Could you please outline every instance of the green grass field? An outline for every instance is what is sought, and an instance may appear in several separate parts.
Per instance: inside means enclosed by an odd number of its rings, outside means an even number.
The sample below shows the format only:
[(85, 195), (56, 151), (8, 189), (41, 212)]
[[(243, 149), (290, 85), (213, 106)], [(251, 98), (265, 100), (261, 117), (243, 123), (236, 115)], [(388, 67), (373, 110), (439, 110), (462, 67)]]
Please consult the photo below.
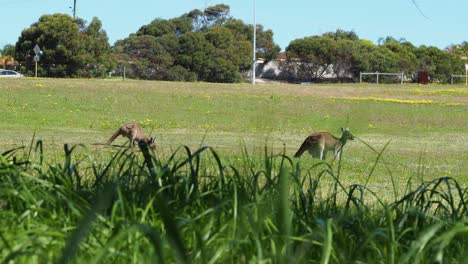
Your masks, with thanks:
[[(53, 79), (0, 80), (0, 163), (0, 258), (1, 262), (38, 263), (65, 262), (170, 263), (174, 262), (217, 263), (221, 262), (242, 263), (362, 263), (456, 263), (467, 257), (468, 225), (468, 89), (464, 86), (432, 85), (427, 86), (409, 85), (340, 84), (306, 85), (271, 84), (223, 84), (104, 80)], [(329, 131), (339, 137), (341, 127), (348, 127), (357, 138), (346, 145), (341, 161), (323, 163), (304, 154), (300, 159), (291, 158), (306, 136), (316, 130)], [(104, 143), (119, 126), (128, 121), (137, 121), (149, 135), (158, 137), (154, 154), (92, 144)], [(65, 142), (69, 149), (78, 144), (82, 146), (63, 151)], [(124, 144), (127, 140), (119, 138), (116, 144)]]
[[(467, 185), (468, 181), (468, 89), (463, 86), (376, 85), (372, 84), (298, 85), (274, 84), (269, 85), (189, 83), (108, 80), (40, 79), (6, 80), (1, 79), (0, 84), (2, 96), (0, 100), (1, 116), (0, 150), (29, 144), (35, 130), (37, 139), (43, 139), (47, 152), (61, 153), (63, 144), (85, 143), (93, 151), (101, 152), (91, 143), (104, 143), (120, 125), (128, 121), (138, 121), (148, 133), (157, 137), (158, 155), (167, 156), (182, 144), (192, 148), (202, 145), (208, 145), (214, 148), (226, 158), (238, 158), (244, 146), (254, 157), (262, 153), (265, 145), (272, 148), (275, 153), (280, 153), (285, 146), (287, 155), (292, 156), (307, 135), (316, 130), (329, 131), (339, 137), (341, 127), (349, 127), (353, 134), (379, 151), (389, 142), (384, 154), (384, 161), (390, 165), (399, 182), (404, 183), (411, 177), (423, 177), (429, 179), (444, 176), (455, 177)], [(361, 183), (378, 156), (358, 139), (347, 144), (344, 154), (344, 172), (349, 183)], [(380, 188), (389, 184), (388, 173), (384, 166), (378, 166), (371, 181)], [(318, 161), (306, 156), (300, 159), (305, 163), (313, 164)], [(123, 144), (126, 140), (120, 137), (117, 144)]]

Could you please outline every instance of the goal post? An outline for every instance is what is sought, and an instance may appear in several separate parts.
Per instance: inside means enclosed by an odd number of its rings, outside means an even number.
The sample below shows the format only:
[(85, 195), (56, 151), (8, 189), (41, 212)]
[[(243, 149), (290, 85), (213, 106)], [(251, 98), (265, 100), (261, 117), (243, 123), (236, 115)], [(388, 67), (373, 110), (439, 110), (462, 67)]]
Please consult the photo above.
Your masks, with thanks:
[(403, 84), (404, 78), (404, 72), (396, 73), (390, 73), (372, 72), (360, 72), (360, 83), (362, 83), (362, 77), (365, 75), (376, 75), (376, 83), (379, 84), (379, 77), (382, 76), (396, 76), (400, 78), (400, 83)]
[(466, 75), (455, 75), (451, 74), (451, 85), (454, 85), (454, 78), (458, 78), (465, 79), (465, 85), (467, 85), (468, 81), (468, 76)]

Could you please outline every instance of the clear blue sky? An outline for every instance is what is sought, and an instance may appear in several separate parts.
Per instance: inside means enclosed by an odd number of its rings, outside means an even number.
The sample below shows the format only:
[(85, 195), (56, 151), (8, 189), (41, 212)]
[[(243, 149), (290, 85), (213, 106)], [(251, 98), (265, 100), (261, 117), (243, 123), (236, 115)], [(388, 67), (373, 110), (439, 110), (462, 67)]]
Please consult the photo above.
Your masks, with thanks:
[[(276, 1), (272, 0), (256, 0), (256, 13), (257, 23), (263, 24), (265, 29), (273, 29), (275, 42), (283, 49), (294, 39), (320, 34), (338, 29), (353, 30), (362, 38), (376, 43), (380, 37), (391, 36), (397, 38), (404, 38), (417, 46), (428, 45), (444, 48), (451, 44), (457, 44), (468, 40), (467, 20), (468, 16), (468, 0), (303, 0)], [(176, 17), (196, 8), (203, 9), (207, 6), (224, 3), (231, 7), (231, 15), (249, 24), (253, 23), (253, 0), (171, 0), (167, 1), (155, 0), (112, 1), (107, 0), (77, 0), (77, 15), (89, 22), (95, 16), (100, 19), (112, 45), (117, 39), (122, 39), (135, 32), (142, 26), (157, 18), (167, 19)], [(72, 14), (73, 0), (0, 0), (1, 25), (0, 30), (0, 47), (9, 44), (15, 44), (23, 29), (27, 28), (45, 14), (62, 13)]]

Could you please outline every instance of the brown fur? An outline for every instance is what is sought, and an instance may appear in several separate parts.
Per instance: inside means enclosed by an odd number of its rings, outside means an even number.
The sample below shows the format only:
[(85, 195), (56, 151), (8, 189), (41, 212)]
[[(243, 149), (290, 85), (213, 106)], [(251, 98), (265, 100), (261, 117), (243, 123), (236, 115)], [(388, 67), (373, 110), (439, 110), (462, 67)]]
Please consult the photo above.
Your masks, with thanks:
[(342, 130), (343, 133), (340, 139), (327, 132), (314, 132), (309, 135), (305, 140), (296, 153), (294, 157), (300, 157), (305, 151), (309, 151), (310, 154), (315, 158), (319, 158), (322, 160), (324, 160), (328, 151), (332, 150), (334, 153), (334, 160), (338, 158), (341, 154), (341, 151), (348, 139), (353, 141), (354, 137), (350, 132), (348, 128)]
[(151, 137), (152, 138), (148, 138), (145, 134), (142, 128), (135, 123), (133, 122), (128, 122), (121, 126), (111, 137), (108, 141), (107, 144), (111, 144), (118, 136), (122, 136), (127, 137), (130, 141), (130, 146), (134, 146), (135, 142), (139, 143), (143, 142), (147, 144), (150, 148), (155, 148), (155, 139)]

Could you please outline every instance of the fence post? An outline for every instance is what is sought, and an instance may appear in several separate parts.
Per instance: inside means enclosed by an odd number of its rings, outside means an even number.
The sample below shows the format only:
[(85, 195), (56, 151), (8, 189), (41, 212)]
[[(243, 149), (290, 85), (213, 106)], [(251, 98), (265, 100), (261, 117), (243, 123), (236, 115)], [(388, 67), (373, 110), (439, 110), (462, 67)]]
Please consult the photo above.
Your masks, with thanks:
[(123, 71), (123, 80), (127, 79), (126, 78), (126, 67), (124, 64)]
[(401, 84), (403, 84), (404, 73), (402, 70), (401, 75)]
[(379, 73), (377, 70), (376, 74), (377, 76), (376, 81), (378, 85), (379, 83)]
[(360, 84), (362, 84), (362, 72), (360, 72)]
[(453, 74), (451, 74), (451, 85), (453, 85)]

